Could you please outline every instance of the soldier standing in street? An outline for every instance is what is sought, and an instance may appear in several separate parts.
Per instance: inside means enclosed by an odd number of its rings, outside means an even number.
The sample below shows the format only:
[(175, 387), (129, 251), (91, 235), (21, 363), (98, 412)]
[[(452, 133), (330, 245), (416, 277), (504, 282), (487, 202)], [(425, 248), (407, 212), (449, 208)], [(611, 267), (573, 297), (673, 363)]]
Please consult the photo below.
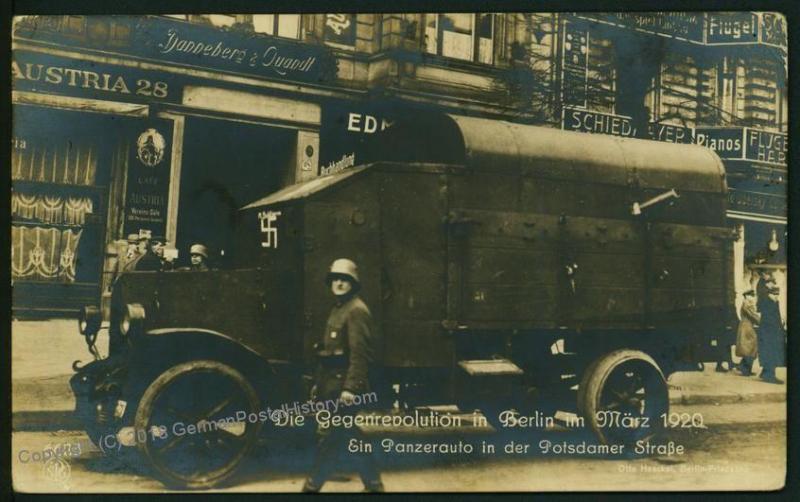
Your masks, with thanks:
[[(370, 392), (370, 380), (374, 378), (379, 357), (380, 344), (372, 323), (370, 311), (358, 295), (360, 284), (356, 264), (348, 259), (339, 259), (334, 261), (325, 279), (336, 299), (336, 304), (329, 315), (323, 342), (317, 345), (318, 365), (316, 373), (317, 400), (339, 399), (342, 403), (337, 412), (343, 415), (356, 415), (357, 409), (353, 406), (357, 394)], [(373, 464), (373, 459), (362, 454), (350, 453), (347, 449), (350, 440), (360, 434), (357, 428), (334, 427), (318, 430), (318, 449), (312, 470), (303, 487), (303, 492), (318, 492), (334, 470), (352, 466), (359, 474), (367, 492), (383, 492), (384, 488), (378, 471)]]

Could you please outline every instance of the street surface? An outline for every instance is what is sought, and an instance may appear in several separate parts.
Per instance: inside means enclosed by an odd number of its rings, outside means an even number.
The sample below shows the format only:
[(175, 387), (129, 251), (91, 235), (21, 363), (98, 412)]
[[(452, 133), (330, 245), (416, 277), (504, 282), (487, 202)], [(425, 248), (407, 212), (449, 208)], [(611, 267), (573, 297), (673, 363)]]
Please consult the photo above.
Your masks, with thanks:
[[(658, 456), (636, 459), (546, 455), (538, 451), (539, 441), (547, 440), (555, 444), (580, 442), (573, 432), (523, 432), (513, 436), (492, 433), (466, 434), (452, 433), (437, 439), (416, 433), (389, 436), (381, 432), (372, 438), (387, 492), (459, 491), (724, 490), (775, 490), (784, 485), (786, 453), (786, 386), (762, 383), (756, 377), (745, 378), (732, 373), (715, 373), (711, 364), (702, 372), (681, 372), (669, 377), (671, 412), (702, 415), (707, 429), (675, 429), (667, 439), (685, 448), (686, 455)], [(68, 383), (72, 361), (80, 359), (85, 363), (91, 358), (73, 320), (51, 320), (43, 321), (14, 321), (12, 333), (12, 471), (15, 490), (30, 492), (160, 492), (168, 489), (133, 463), (106, 456), (93, 445), (70, 414), (75, 405)], [(240, 474), (220, 491), (261, 492), (298, 492), (312, 461), (313, 442), (284, 447), (260, 443)], [(384, 454), (378, 446), (387, 436), (403, 442), (427, 442), (458, 443), (459, 438), (476, 446), (474, 454)], [(329, 482), (322, 489), (328, 492), (360, 492), (362, 487), (356, 475), (351, 475), (350, 480)], [(41, 452), (62, 445), (62, 460), (42, 462)], [(530, 444), (528, 453), (503, 454), (503, 447), (513, 440), (518, 445)], [(483, 441), (497, 445), (494, 455), (482, 455), (479, 448)], [(98, 345), (102, 354), (107, 353), (107, 337), (99, 336)], [(786, 379), (786, 368), (778, 368), (778, 378)]]

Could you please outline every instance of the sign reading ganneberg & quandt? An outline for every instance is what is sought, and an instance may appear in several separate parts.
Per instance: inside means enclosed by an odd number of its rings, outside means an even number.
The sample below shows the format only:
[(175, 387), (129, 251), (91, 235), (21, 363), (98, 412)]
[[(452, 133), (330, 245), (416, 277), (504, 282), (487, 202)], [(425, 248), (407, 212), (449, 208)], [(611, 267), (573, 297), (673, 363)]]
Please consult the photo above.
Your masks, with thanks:
[[(154, 16), (105, 16), (90, 18), (91, 23), (105, 26), (105, 32), (121, 34), (112, 39), (110, 35), (102, 38), (66, 36), (59, 27), (37, 22), (36, 18), (15, 27), (14, 38), (40, 42), (54, 42), (60, 45), (85, 47), (101, 51), (107, 54), (119, 54), (182, 65), (241, 73), (264, 77), (297, 81), (320, 82), (335, 76), (335, 60), (327, 48), (232, 28), (221, 28)], [(99, 27), (96, 32), (104, 32)]]
[(748, 160), (770, 164), (783, 167), (787, 166), (787, 135), (783, 133), (773, 132), (750, 128), (734, 128), (698, 127), (695, 131), (696, 140), (697, 144), (711, 148), (723, 159), (742, 160)]

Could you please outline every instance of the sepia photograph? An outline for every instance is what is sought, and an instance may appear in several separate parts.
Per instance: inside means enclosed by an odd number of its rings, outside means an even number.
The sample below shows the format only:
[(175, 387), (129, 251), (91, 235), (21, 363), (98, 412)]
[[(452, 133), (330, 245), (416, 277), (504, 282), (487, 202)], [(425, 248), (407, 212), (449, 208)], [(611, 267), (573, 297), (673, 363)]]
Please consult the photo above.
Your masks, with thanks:
[(787, 475), (787, 229), (789, 104), (787, 17), (773, 11), (551, 12), (438, 12), (374, 13), (268, 12), (241, 14), (16, 15), (11, 32), (11, 460), (13, 491), (20, 493), (347, 493), (637, 491), (771, 491), (783, 489)]

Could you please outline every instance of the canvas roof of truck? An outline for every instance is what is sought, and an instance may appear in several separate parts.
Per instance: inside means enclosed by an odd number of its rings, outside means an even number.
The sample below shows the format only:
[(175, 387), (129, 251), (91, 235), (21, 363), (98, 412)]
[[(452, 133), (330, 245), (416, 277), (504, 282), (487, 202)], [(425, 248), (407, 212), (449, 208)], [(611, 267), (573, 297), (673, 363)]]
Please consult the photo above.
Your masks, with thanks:
[(622, 186), (634, 186), (644, 189), (671, 189), (701, 192), (725, 193), (727, 189), (724, 165), (718, 156), (709, 148), (691, 144), (682, 144), (571, 131), (490, 119), (447, 114), (397, 119), (392, 126), (375, 137), (364, 157), (370, 162), (433, 163), (459, 165), (474, 170), (503, 172), (559, 180)]

